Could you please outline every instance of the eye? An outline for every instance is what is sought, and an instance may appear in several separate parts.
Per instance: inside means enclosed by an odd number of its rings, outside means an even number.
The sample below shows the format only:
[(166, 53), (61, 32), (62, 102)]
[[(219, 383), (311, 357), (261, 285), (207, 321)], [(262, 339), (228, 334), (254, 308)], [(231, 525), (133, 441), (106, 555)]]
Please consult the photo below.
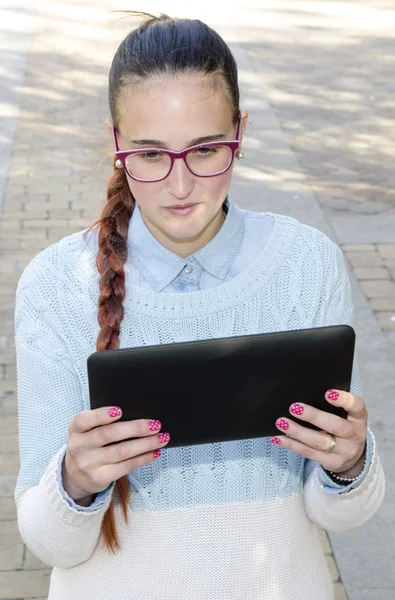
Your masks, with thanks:
[(200, 148), (195, 152), (199, 155), (203, 156), (207, 156), (216, 152), (216, 147), (214, 146), (210, 147), (204, 147)]
[(141, 152), (143, 153), (139, 153), (139, 155), (142, 159), (151, 160), (157, 160), (163, 156), (164, 156), (163, 153), (157, 152), (149, 152), (145, 153)]

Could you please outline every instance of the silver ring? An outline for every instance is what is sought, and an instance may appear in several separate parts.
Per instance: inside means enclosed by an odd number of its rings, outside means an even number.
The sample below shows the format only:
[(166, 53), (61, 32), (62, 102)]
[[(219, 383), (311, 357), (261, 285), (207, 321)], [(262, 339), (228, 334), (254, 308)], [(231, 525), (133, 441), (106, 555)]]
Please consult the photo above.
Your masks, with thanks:
[(334, 450), (336, 446), (336, 438), (333, 434), (329, 434), (331, 435), (331, 441), (329, 447), (323, 452), (328, 453), (332, 453)]

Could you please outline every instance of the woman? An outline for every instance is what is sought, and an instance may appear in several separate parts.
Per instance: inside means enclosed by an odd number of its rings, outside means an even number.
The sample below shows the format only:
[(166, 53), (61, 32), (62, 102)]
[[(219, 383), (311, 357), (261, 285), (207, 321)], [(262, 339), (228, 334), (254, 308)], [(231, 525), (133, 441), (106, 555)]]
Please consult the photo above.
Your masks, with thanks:
[[(242, 140), (249, 115), (240, 108), (236, 65), (228, 48), (219, 35), (199, 21), (149, 17), (120, 44), (110, 71), (109, 98), (115, 147), (114, 170), (100, 221), (88, 231), (71, 235), (43, 251), (27, 267), (18, 286), (16, 318), (21, 468), (16, 491), (19, 527), (25, 543), (42, 560), (53, 567), (49, 600), (126, 598), (131, 599), (332, 600), (332, 585), (316, 527), (339, 532), (362, 524), (377, 510), (383, 497), (384, 480), (355, 368), (351, 394), (329, 389), (325, 398), (348, 411), (347, 420), (291, 400), (289, 413), (277, 421), (278, 437), (163, 450), (171, 437), (154, 415), (138, 421), (118, 422), (122, 412), (116, 405), (90, 411), (86, 361), (92, 351), (254, 333), (352, 323), (352, 307), (348, 280), (340, 250), (321, 233), (286, 216), (242, 211), (228, 197), (234, 159), (242, 157)], [(318, 432), (296, 423), (291, 415), (318, 426)], [(188, 392), (185, 396), (186, 423), (188, 416)]]

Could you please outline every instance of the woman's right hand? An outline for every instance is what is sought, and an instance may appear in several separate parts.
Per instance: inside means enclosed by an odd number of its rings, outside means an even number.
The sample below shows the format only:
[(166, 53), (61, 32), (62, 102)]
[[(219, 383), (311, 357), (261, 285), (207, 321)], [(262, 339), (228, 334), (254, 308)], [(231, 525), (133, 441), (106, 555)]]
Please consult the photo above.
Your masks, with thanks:
[(114, 481), (136, 469), (152, 462), (160, 456), (160, 448), (166, 446), (171, 436), (167, 433), (158, 434), (161, 428), (161, 423), (156, 420), (148, 420), (142, 419), (130, 421), (115, 422), (122, 414), (118, 407), (104, 407), (98, 409), (83, 411), (77, 414), (70, 422), (67, 448), (63, 464), (62, 475), (64, 488), (67, 493), (76, 503), (87, 506), (92, 502), (92, 496), (104, 490)]

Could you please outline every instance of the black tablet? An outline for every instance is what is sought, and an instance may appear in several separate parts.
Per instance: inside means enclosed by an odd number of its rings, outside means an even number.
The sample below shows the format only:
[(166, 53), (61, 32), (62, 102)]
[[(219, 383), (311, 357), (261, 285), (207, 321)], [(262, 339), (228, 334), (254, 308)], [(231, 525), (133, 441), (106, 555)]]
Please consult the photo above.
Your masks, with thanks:
[(328, 403), (323, 396), (329, 388), (349, 391), (350, 387), (355, 343), (355, 332), (349, 325), (337, 326), (189, 342), (94, 352), (87, 361), (91, 408), (116, 405), (122, 407), (122, 421), (144, 418), (161, 420), (163, 432), (170, 432), (171, 438), (168, 447), (200, 444), (275, 435), (279, 432), (274, 423), (281, 416), (297, 417), (289, 415), (289, 406), (294, 402), (302, 402), (341, 416), (346, 416), (345, 411)]

